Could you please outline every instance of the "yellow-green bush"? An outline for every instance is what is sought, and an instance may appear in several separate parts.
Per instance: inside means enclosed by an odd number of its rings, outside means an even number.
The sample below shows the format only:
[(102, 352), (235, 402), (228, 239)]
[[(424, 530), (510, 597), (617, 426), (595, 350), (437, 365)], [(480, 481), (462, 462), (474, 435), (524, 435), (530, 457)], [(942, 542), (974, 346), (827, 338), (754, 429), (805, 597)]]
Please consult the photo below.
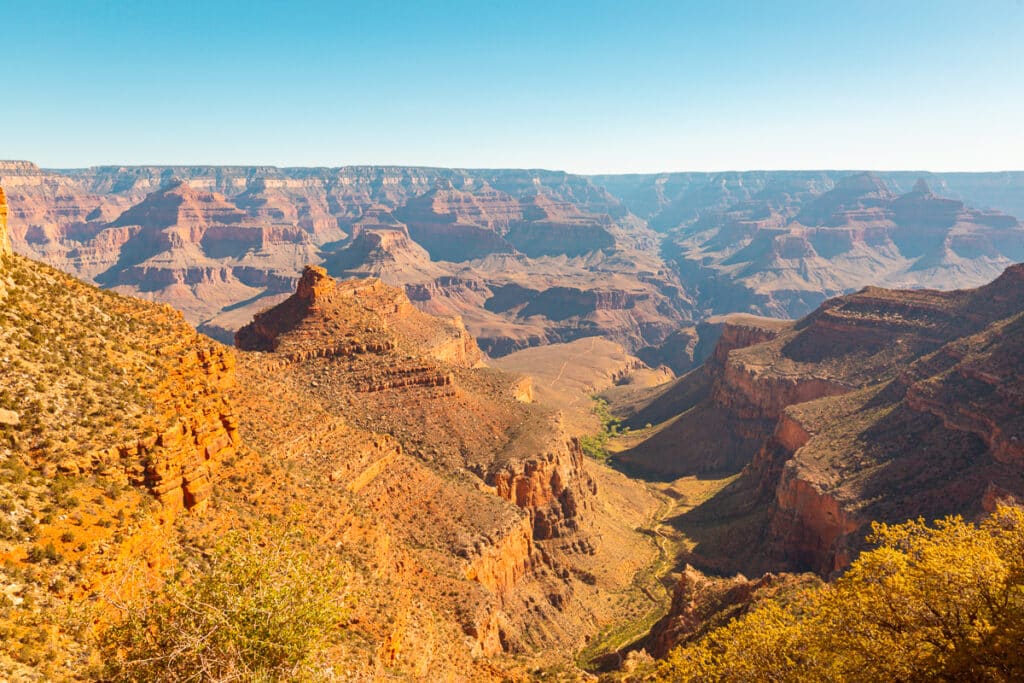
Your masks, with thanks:
[(344, 573), (338, 563), (322, 552), (316, 552), (300, 533), (275, 527), (256, 532), (234, 532), (225, 536), (212, 554), (208, 565), (168, 581), (161, 590), (134, 604), (120, 606), (123, 620), (101, 633), (98, 645), (105, 664), (100, 676), (105, 680), (188, 681), (226, 680), (271, 681), (318, 678), (319, 655), (339, 638), (343, 612)]
[(661, 679), (677, 681), (1024, 681), (1024, 511), (1015, 507), (1001, 507), (979, 526), (954, 516), (929, 525), (920, 520), (892, 526), (876, 523), (871, 539), (880, 547), (862, 554), (834, 584), (807, 593), (785, 608), (769, 602), (697, 642), (674, 650), (659, 669)]

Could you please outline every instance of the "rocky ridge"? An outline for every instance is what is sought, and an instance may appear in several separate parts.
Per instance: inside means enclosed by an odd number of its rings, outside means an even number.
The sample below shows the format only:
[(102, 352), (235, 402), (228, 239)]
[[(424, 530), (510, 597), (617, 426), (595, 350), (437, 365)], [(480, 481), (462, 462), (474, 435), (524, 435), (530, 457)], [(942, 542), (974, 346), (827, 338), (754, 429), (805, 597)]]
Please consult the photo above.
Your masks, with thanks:
[(88, 650), (66, 625), (72, 606), (90, 623), (80, 635), (109, 618), (93, 601), (116, 590), (126, 595), (155, 584), (171, 563), (177, 538), (171, 520), (189, 518), (216, 505), (213, 491), (224, 467), (238, 456), (240, 444), (236, 413), (227, 395), (235, 380), (233, 351), (195, 333), (174, 310), (95, 289), (55, 270), (15, 254), (0, 254), (0, 375), (0, 497), (5, 501), (0, 530), (0, 585), (8, 601), (0, 619), (6, 643), (18, 643), (16, 650), (0, 646), (0, 669), (14, 677), (67, 678), (85, 660)]
[[(279, 303), (292, 291), (306, 263), (322, 263), (335, 276), (373, 276), (432, 295), (413, 297), (428, 312), (449, 316), (459, 313), (490, 353), (550, 341), (566, 341), (604, 329), (629, 345), (660, 342), (658, 329), (647, 322), (667, 316), (677, 321), (686, 317), (686, 306), (676, 304), (665, 288), (680, 289), (671, 274), (651, 275), (658, 270), (657, 240), (613, 198), (583, 178), (555, 172), (366, 167), (331, 169), (280, 169), (268, 167), (103, 167), (65, 172), (42, 170), (27, 162), (0, 162), (0, 181), (14, 190), (13, 239), (16, 250), (123, 293), (173, 304), (204, 331), (227, 343), (257, 310)], [(496, 287), (523, 280), (547, 268), (573, 279), (584, 304), (553, 322), (531, 311), (528, 321), (513, 311), (490, 312), (482, 305)], [(587, 303), (589, 290), (600, 287), (603, 297), (615, 296), (615, 288), (656, 300), (643, 311), (640, 326), (629, 312), (609, 317)], [(452, 278), (487, 282), (471, 297), (452, 287)]]
[[(601, 546), (596, 529), (636, 545), (635, 531), (609, 524), (594, 505), (600, 491), (575, 440), (565, 432), (557, 415), (530, 402), (521, 378), (478, 366), (479, 352), (459, 323), (434, 319), (414, 309), (402, 291), (372, 280), (335, 281), (320, 268), (308, 267), (292, 297), (260, 315), (237, 335), (242, 377), (237, 401), (246, 408), (242, 434), (287, 460), (315, 452), (329, 482), (350, 492), (355, 509), (371, 506), (383, 521), (376, 533), (388, 533), (396, 547), (394, 562), (418, 567), (423, 576), (414, 582), (438, 605), (451, 601), (425, 585), (444, 576), (461, 575), (461, 581), (443, 580), (447, 594), (456, 595), (463, 637), (478, 656), (579, 647), (581, 630), (595, 619), (608, 618), (597, 595), (623, 580), (595, 571)], [(393, 446), (353, 461), (337, 434), (383, 433)], [(281, 415), (281, 405), (306, 406), (309, 414)], [(275, 390), (289, 392), (268, 402), (265, 388), (273, 375)], [(336, 407), (338, 417), (328, 417), (324, 407)], [(298, 445), (286, 436), (294, 432)]]
[[(622, 457), (640, 468), (656, 461), (677, 477), (725, 461), (739, 477), (715, 497), (677, 522), (702, 527), (705, 541), (696, 550), (709, 567), (727, 571), (812, 570), (826, 577), (842, 570), (861, 547), (870, 520), (899, 522), (909, 517), (937, 518), (951, 513), (979, 514), (997, 495), (1021, 496), (1024, 479), (1019, 456), (1021, 405), (1014, 357), (1020, 316), (1024, 306), (1024, 266), (1013, 266), (992, 283), (978, 289), (941, 292), (932, 290), (900, 291), (871, 288), (826, 302), (815, 313), (791, 326), (780, 323), (766, 334), (727, 325), (701, 379), (697, 370), (639, 405), (633, 420), (682, 410), (662, 433), (688, 436), (670, 451), (659, 433)], [(743, 437), (704, 448), (699, 427), (710, 424), (722, 432)], [(715, 515), (733, 540), (706, 530)]]

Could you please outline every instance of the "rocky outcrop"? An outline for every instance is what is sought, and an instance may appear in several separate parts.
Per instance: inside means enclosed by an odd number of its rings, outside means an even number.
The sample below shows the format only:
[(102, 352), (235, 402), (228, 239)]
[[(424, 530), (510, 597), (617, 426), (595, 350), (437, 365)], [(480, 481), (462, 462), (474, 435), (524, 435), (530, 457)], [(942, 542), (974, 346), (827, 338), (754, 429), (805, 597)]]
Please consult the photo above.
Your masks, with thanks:
[[(300, 365), (319, 358), (347, 360), (342, 386), (362, 397), (352, 401), (380, 401), (381, 410), (400, 416), (403, 410), (421, 411), (422, 419), (435, 421), (440, 410), (458, 432), (476, 433), (477, 425), (463, 423), (458, 402), (466, 400), (466, 408), (478, 412), (481, 399), (485, 406), (505, 406), (510, 402), (526, 411), (533, 390), (520, 379), (505, 375), (461, 376), (457, 369), (475, 365), (479, 356), (472, 339), (460, 324), (427, 316), (412, 307), (404, 293), (375, 280), (337, 282), (320, 267), (308, 266), (292, 298), (259, 315), (236, 336), (239, 349), (270, 351)], [(578, 530), (578, 519), (597, 487), (583, 468), (583, 456), (577, 442), (566, 439), (555, 423), (539, 422), (537, 429), (527, 430), (513, 422), (504, 428), (524, 431), (504, 444), (502, 451), (489, 457), (486, 451), (471, 457), (491, 464), (476, 470), (498, 496), (529, 512), (533, 540), (551, 539)], [(314, 387), (335, 381), (327, 376), (313, 380)], [(367, 411), (366, 418), (381, 428), (380, 417)], [(450, 408), (432, 402), (456, 400)], [(372, 359), (359, 352), (370, 350), (379, 354)]]
[(159, 383), (153, 396), (157, 409), (152, 426), (158, 433), (87, 453), (80, 457), (67, 457), (56, 464), (56, 470), (71, 475), (94, 474), (146, 488), (170, 510), (181, 509), (201, 511), (212, 493), (216, 470), (221, 462), (234, 456), (240, 442), (234, 410), (223, 394), (233, 386), (235, 361), (231, 351), (223, 347), (197, 344), (199, 338), (176, 347), (168, 346), (161, 351), (172, 358), (172, 372)]
[[(1024, 459), (1024, 396), (1017, 378), (1021, 376), (1019, 342), (1024, 325), (1020, 310), (1024, 297), (1018, 266), (1012, 268), (990, 286), (952, 294), (869, 290), (825, 308), (835, 313), (826, 324), (831, 340), (841, 318), (854, 317), (863, 335), (877, 317), (879, 338), (891, 347), (879, 349), (879, 339), (863, 340), (851, 329), (842, 344), (833, 344), (830, 354), (862, 353), (857, 373), (873, 367), (874, 378), (861, 381), (866, 387), (847, 396), (802, 404), (783, 412), (773, 435), (749, 470), (772, 496), (768, 551), (782, 566), (811, 569), (824, 576), (833, 576), (846, 567), (863, 544), (869, 522), (878, 519), (894, 522), (917, 516), (932, 518), (954, 513), (979, 515), (995, 487), (1008, 496), (1021, 495), (1019, 476)], [(887, 365), (871, 363), (870, 353)], [(828, 362), (821, 354), (811, 354), (821, 363)], [(821, 320), (812, 316), (808, 331)], [(790, 343), (801, 355), (808, 349)], [(895, 351), (902, 344), (903, 356)]]
[[(4, 343), (3, 362), (7, 368), (22, 367), (22, 372), (5, 371), (5, 392), (18, 396), (17, 415), (9, 443), (48, 475), (95, 476), (148, 489), (168, 510), (203, 509), (212, 491), (215, 471), (221, 461), (234, 455), (239, 444), (235, 413), (225, 394), (234, 384), (235, 357), (230, 350), (196, 333), (174, 309), (105, 293), (17, 255), (4, 255), (5, 271), (10, 270), (12, 295), (3, 302), (8, 321), (30, 321), (36, 337), (46, 343)], [(52, 373), (61, 379), (41, 380)], [(0, 282), (8, 283), (6, 271)]]
[(712, 318), (704, 321), (699, 328), (699, 344), (705, 347), (712, 345), (712, 350), (707, 361), (709, 367), (724, 368), (729, 356), (732, 351), (775, 339), (781, 331), (790, 326), (786, 321), (739, 314)]
[(596, 484), (582, 467), (583, 454), (577, 441), (573, 439), (563, 449), (541, 453), (520, 460), (504, 462), (487, 474), (486, 481), (499, 496), (528, 511), (531, 517), (533, 539), (540, 540), (556, 538), (579, 529), (580, 519), (596, 491)]
[(498, 190), (486, 182), (470, 187), (457, 188), (451, 183), (441, 183), (433, 190), (411, 200), (396, 213), (396, 217), (408, 225), (411, 237), (425, 247), (436, 260), (465, 261), (497, 253), (521, 252), (532, 257), (560, 254), (576, 256), (603, 249), (613, 249), (617, 242), (607, 227), (612, 223), (610, 216), (590, 214), (571, 202), (557, 199), (536, 191), (520, 197)]
[(236, 334), (236, 346), (248, 350), (274, 351), (287, 358), (297, 360), (319, 357), (348, 356), (369, 352), (380, 353), (395, 350), (426, 356), (447, 364), (464, 367), (476, 364), (481, 356), (474, 341), (459, 319), (441, 319), (426, 315), (414, 308), (405, 293), (376, 279), (336, 281), (320, 266), (309, 266), (304, 271), (293, 296), (272, 309), (259, 314)]
[(431, 261), (429, 253), (421, 246), (412, 240), (406, 226), (398, 221), (383, 207), (375, 207), (358, 222), (352, 226), (352, 240), (346, 247), (327, 256), (323, 265), (333, 275), (345, 277), (378, 277), (392, 285), (401, 286), (414, 279), (431, 279), (442, 275), (446, 270)]
[(650, 294), (646, 292), (631, 292), (619, 290), (609, 290), (593, 289), (585, 290), (569, 287), (551, 287), (533, 297), (522, 310), (519, 315), (525, 317), (540, 315), (556, 321), (572, 317), (581, 317), (600, 311), (627, 310), (635, 307), (650, 298)]
[(712, 400), (718, 405), (731, 411), (741, 420), (777, 420), (785, 407), (827, 396), (839, 395), (849, 391), (850, 387), (841, 382), (821, 377), (807, 376), (784, 377), (762, 372), (763, 366), (749, 364), (742, 358), (732, 358), (727, 362), (712, 388)]
[[(541, 560), (534, 543), (534, 531), (529, 517), (525, 517), (512, 529), (499, 535), (499, 541), (493, 545), (481, 545), (465, 552), (471, 557), (465, 576), (470, 580), (478, 582), (499, 597), (503, 603), (510, 598), (519, 582), (530, 574)], [(485, 650), (494, 650), (487, 644), (488, 638), (483, 638), (482, 642)]]
[(825, 577), (835, 576), (848, 566), (860, 541), (855, 535), (865, 527), (866, 520), (855, 512), (851, 511), (821, 484), (802, 476), (798, 465), (790, 459), (784, 465), (775, 490), (771, 520), (769, 552), (772, 559), (786, 566), (808, 568)]
[(413, 302), (425, 302), (437, 298), (452, 298), (461, 296), (464, 292), (475, 293), (490, 297), (491, 291), (482, 279), (455, 276), (442, 276), (425, 283), (405, 284), (405, 292)]
[(376, 392), (407, 387), (444, 387), (454, 385), (455, 379), (454, 373), (427, 365), (413, 365), (409, 366), (389, 367), (365, 377), (362, 376), (355, 380), (356, 390), (362, 393)]
[(819, 583), (812, 575), (766, 574), (752, 580), (740, 575), (729, 578), (719, 578), (707, 576), (687, 564), (676, 584), (668, 614), (655, 624), (647, 638), (647, 648), (654, 657), (663, 658), (674, 648), (691, 642), (743, 615), (763, 601), (775, 598), (783, 591), (794, 591), (801, 587), (812, 587)]

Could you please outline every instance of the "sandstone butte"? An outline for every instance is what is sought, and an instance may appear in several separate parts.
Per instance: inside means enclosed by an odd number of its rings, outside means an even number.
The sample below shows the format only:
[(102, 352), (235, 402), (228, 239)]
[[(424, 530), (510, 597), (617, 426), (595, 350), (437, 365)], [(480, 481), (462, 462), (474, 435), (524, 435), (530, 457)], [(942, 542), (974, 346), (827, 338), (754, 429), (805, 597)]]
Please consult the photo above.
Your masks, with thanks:
[[(0, 219), (0, 316), (2, 499), (7, 501), (0, 543), (0, 588), (9, 603), (0, 614), (0, 667), (13, 678), (79, 677), (89, 660), (89, 633), (116, 618), (112, 605), (158, 585), (184, 549), (202, 548), (224, 532), (270, 516), (297, 516), (304, 529), (345, 556), (354, 597), (345, 641), (330, 653), (334, 664), (356, 678), (520, 680), (566, 672), (613, 670), (701, 635), (761, 600), (836, 575), (859, 550), (869, 521), (982, 513), (1000, 499), (1024, 496), (1021, 350), (1024, 266), (1013, 266), (983, 288), (955, 291), (866, 289), (827, 302), (798, 322), (743, 315), (715, 318), (673, 339), (706, 364), (666, 384), (625, 381), (644, 368), (619, 345), (601, 351), (619, 359), (591, 370), (606, 374), (610, 407), (637, 431), (613, 440), (613, 462), (646, 484), (584, 458), (577, 429), (548, 405), (569, 394), (531, 389), (529, 379), (489, 367), (461, 318), (428, 315), (401, 289), (374, 278), (337, 281), (321, 266), (304, 267), (291, 292), (238, 328), (234, 351), (201, 335), (171, 308), (97, 289), (7, 249), (7, 224)], [(470, 202), (475, 220), (505, 225), (492, 187)], [(363, 242), (369, 253), (387, 242), (415, 252), (404, 230)], [(457, 195), (444, 186), (432, 195), (431, 206), (449, 206)], [(700, 572), (754, 577), (713, 578)], [(67, 622), (68, 607), (82, 616)]]

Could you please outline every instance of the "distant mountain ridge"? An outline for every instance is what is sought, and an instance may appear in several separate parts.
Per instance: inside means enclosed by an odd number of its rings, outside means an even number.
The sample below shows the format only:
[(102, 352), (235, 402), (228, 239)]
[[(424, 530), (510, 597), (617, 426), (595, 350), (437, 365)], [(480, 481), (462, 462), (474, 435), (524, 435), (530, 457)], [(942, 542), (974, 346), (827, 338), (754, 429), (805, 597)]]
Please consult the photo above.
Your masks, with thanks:
[(669, 205), (680, 201), (693, 202), (703, 194), (708, 197), (708, 188), (716, 186), (743, 185), (753, 194), (767, 190), (782, 191), (804, 187), (819, 193), (829, 190), (842, 177), (868, 172), (878, 177), (897, 194), (911, 191), (917, 180), (922, 179), (940, 195), (960, 200), (974, 208), (998, 210), (1016, 216), (1024, 216), (1024, 170), (988, 172), (873, 171), (869, 169), (842, 170), (695, 172), (674, 172), (643, 174), (608, 174), (587, 176), (594, 182), (622, 201), (629, 210), (641, 218), (652, 220)]
[(375, 276), (404, 289), (417, 306), (433, 315), (460, 315), (485, 352), (495, 357), (530, 346), (601, 335), (649, 357), (673, 358), (678, 372), (687, 362), (664, 344), (693, 335), (693, 326), (710, 315), (738, 312), (784, 317), (803, 316), (827, 298), (868, 285), (952, 288), (979, 285), (1024, 256), (1024, 229), (1006, 210), (1024, 211), (1024, 173), (946, 174), (803, 171), (584, 176), (555, 171), (395, 167), (281, 168), (262, 166), (112, 166), (46, 171), (28, 162), (0, 162), (0, 183), (8, 190), (13, 249), (105, 287), (173, 305), (203, 331), (227, 343), (255, 312), (287, 298), (307, 264), (323, 264), (333, 276)]

